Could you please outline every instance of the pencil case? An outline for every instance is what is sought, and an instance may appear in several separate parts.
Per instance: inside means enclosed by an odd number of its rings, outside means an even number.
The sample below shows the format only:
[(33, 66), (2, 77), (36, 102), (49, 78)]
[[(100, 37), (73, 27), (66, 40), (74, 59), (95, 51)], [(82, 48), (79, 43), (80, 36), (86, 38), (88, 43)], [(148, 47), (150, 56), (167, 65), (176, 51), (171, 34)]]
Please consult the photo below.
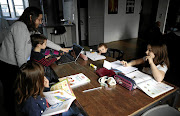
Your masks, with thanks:
[(109, 70), (103, 67), (104, 68), (98, 68), (100, 69), (96, 70), (96, 73), (101, 77), (106, 76), (110, 77), (115, 75), (115, 72), (113, 70)]
[(135, 89), (136, 89), (137, 86), (136, 85), (135, 81), (132, 79), (122, 74), (117, 74), (119, 75), (115, 75), (114, 78), (118, 84), (119, 84), (127, 89), (131, 91)]

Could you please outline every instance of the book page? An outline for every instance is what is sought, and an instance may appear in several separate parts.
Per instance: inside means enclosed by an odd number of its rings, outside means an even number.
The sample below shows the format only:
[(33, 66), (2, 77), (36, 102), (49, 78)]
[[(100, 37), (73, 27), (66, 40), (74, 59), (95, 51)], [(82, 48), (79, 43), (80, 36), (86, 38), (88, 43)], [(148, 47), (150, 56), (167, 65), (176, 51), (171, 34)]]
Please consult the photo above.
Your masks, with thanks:
[(73, 88), (75, 88), (82, 85), (86, 84), (90, 82), (90, 79), (82, 73), (77, 74), (73, 75), (72, 75), (61, 78), (58, 80), (60, 81), (66, 78), (66, 80), (67, 78), (70, 84), (70, 87)]
[(138, 84), (145, 81), (152, 79), (153, 79), (153, 77), (149, 75), (139, 71), (138, 69), (137, 71), (131, 72), (133, 73), (126, 74), (126, 76), (132, 79), (137, 83), (135, 84)]
[(142, 83), (138, 84), (138, 87), (143, 91), (149, 96), (153, 98), (154, 98), (160, 95), (169, 91), (173, 89), (175, 87), (172, 87), (162, 82), (160, 83), (156, 81), (153, 79), (149, 80), (148, 80)]
[(92, 60), (92, 61), (103, 60), (101, 59), (106, 59), (106, 57), (102, 55), (100, 55), (96, 52), (92, 52), (92, 53), (88, 51), (86, 51), (86, 56)]
[(72, 95), (61, 89), (59, 90), (51, 91), (47, 92), (43, 92), (43, 94), (44, 94), (46, 99), (50, 105), (54, 105), (58, 103), (66, 101), (72, 98), (75, 99), (73, 98), (77, 98), (76, 97)]
[(73, 99), (69, 99), (63, 102), (61, 102), (51, 106), (52, 107), (46, 108), (47, 109), (43, 112), (42, 116), (48, 116), (62, 113), (68, 111), (68, 110), (70, 107), (72, 103), (75, 99), (76, 98), (71, 98)]
[(53, 115), (68, 111), (68, 110), (72, 103), (76, 98), (71, 88), (67, 79), (63, 79), (63, 80), (55, 84), (51, 87), (51, 91), (45, 92), (43, 92), (44, 96), (47, 101), (51, 106), (45, 110), (43, 114), (44, 116), (49, 115), (47, 116), (52, 115)]
[(68, 80), (69, 79), (62, 79), (61, 81), (51, 86), (50, 90), (53, 91), (61, 89), (68, 93), (69, 94), (73, 96), (75, 96), (71, 88), (70, 87)]

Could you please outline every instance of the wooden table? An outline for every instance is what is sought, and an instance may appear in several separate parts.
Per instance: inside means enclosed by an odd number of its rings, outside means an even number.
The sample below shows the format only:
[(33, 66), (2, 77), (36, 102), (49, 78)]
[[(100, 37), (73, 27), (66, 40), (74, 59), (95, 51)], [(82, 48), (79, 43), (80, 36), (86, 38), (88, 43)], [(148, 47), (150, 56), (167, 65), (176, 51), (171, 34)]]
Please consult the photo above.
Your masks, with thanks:
[[(170, 85), (174, 87), (174, 89), (164, 94), (153, 99), (140, 90), (138, 89), (131, 91), (128, 90), (119, 85), (114, 86), (110, 89), (105, 89), (105, 88), (88, 92), (83, 93), (82, 91), (88, 89), (98, 87), (101, 85), (97, 81), (99, 77), (95, 72), (89, 65), (91, 63), (95, 64), (98, 68), (102, 67), (103, 61), (103, 60), (98, 61), (94, 62), (90, 60), (86, 61), (85, 61), (80, 58), (79, 58), (77, 62), (58, 66), (54, 64), (52, 67), (59, 77), (62, 77), (78, 73), (82, 73), (86, 75), (91, 81), (91, 82), (87, 84), (74, 89), (73, 90), (76, 96), (76, 103), (84, 110), (86, 115), (93, 116), (116, 116), (135, 115), (139, 115), (151, 108), (159, 104), (163, 104), (170, 98), (174, 99), (170, 101), (174, 101), (172, 105), (175, 105), (176, 102), (179, 94), (179, 88), (173, 85), (168, 83)], [(106, 59), (109, 61), (114, 61), (114, 59), (110, 58)]]

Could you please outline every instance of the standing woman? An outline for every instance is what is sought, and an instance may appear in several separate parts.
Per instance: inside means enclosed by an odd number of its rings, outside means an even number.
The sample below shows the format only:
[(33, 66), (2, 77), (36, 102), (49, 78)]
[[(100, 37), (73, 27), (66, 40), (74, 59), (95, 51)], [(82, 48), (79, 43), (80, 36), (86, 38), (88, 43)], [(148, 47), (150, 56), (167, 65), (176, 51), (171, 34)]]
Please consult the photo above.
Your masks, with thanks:
[[(14, 94), (13, 85), (16, 78), (17, 72), (20, 66), (25, 63), (27, 62), (27, 60), (30, 56), (31, 51), (32, 47), (30, 39), (30, 34), (36, 32), (38, 32), (37, 29), (40, 23), (41, 25), (42, 23), (42, 11), (39, 9), (35, 7), (30, 7), (26, 8), (21, 16), (20, 16), (19, 20), (14, 23), (10, 28), (5, 38), (4, 39), (0, 48), (0, 58), (1, 74), (2, 76), (0, 78), (2, 82), (3, 85), (4, 97), (5, 98), (4, 103), (7, 104), (7, 107), (5, 106), (6, 109), (11, 109), (12, 112), (14, 108), (14, 105), (8, 105), (9, 104), (14, 104), (14, 101), (12, 97)], [(69, 48), (62, 48), (59, 46), (48, 40), (47, 42), (47, 46), (56, 50), (61, 50), (65, 52), (69, 51)]]

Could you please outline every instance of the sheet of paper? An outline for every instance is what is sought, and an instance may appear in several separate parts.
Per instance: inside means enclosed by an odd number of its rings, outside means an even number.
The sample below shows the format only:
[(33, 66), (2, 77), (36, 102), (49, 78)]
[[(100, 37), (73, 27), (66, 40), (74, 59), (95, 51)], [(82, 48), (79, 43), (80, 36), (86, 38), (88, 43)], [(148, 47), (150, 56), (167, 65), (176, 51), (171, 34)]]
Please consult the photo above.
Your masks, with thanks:
[(106, 59), (106, 57), (102, 55), (100, 55), (96, 52), (92, 52), (92, 53), (88, 51), (86, 51), (86, 56), (92, 60), (95, 61), (99, 60)]
[(104, 59), (103, 67), (109, 70), (111, 69), (111, 63), (105, 60)]
[(119, 60), (116, 61), (112, 62), (111, 61), (111, 65), (112, 69), (116, 69), (121, 71), (122, 73), (127, 74), (132, 72), (138, 69), (135, 67), (125, 67), (121, 64)]

